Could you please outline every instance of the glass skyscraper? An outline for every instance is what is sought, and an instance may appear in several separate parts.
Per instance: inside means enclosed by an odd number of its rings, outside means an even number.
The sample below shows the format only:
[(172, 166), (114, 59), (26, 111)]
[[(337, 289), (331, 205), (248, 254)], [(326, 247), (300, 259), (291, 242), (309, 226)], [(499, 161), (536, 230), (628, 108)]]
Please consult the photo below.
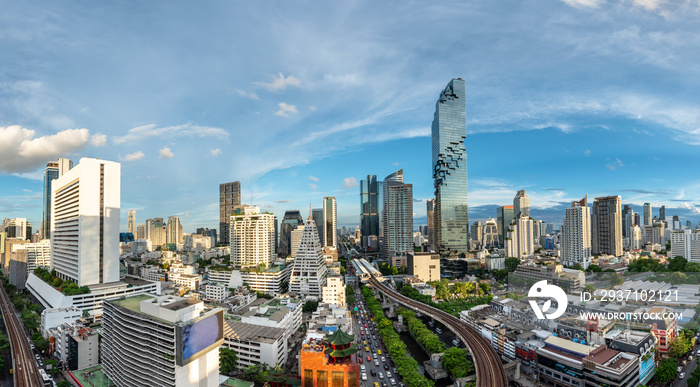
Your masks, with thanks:
[(466, 118), (465, 85), (464, 80), (457, 78), (450, 81), (442, 92), (436, 103), (436, 107), (432, 124), (432, 155), (433, 175), (435, 191), (435, 249), (442, 256), (458, 255), (467, 253), (469, 236), (468, 201), (467, 158), (465, 142), (466, 136)]
[(360, 228), (363, 249), (364, 248), (372, 247), (375, 250), (378, 246), (378, 239), (381, 232), (380, 227), (380, 215), (381, 211), (380, 207), (381, 185), (381, 181), (377, 181), (377, 175), (368, 175), (366, 180), (362, 180), (360, 183), (361, 209)]
[(43, 215), (41, 229), (42, 239), (50, 239), (51, 221), (51, 207), (52, 185), (53, 180), (54, 180), (61, 176), (69, 170), (73, 168), (73, 164), (72, 160), (59, 158), (57, 161), (52, 161), (48, 163), (44, 173), (43, 198)]

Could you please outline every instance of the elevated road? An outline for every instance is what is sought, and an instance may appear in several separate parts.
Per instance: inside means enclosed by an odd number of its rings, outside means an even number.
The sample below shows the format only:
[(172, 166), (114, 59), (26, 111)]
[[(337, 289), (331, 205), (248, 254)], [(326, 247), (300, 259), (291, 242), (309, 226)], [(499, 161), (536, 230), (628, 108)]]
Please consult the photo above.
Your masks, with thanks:
[(399, 293), (373, 277), (369, 279), (370, 284), (378, 291), (401, 304), (406, 306), (413, 310), (429, 316), (440, 322), (455, 333), (466, 345), (472, 355), (476, 372), (477, 382), (477, 386), (482, 387), (504, 387), (509, 386), (503, 365), (498, 355), (492, 347), (490, 343), (483, 338), (480, 334), (452, 315), (433, 307), (411, 299)]
[(3, 315), (9, 338), (12, 356), (12, 362), (14, 386), (40, 387), (44, 385), (41, 377), (38, 371), (36, 361), (29, 346), (21, 324), (18, 319), (13, 307), (4, 288), (0, 284), (0, 309)]

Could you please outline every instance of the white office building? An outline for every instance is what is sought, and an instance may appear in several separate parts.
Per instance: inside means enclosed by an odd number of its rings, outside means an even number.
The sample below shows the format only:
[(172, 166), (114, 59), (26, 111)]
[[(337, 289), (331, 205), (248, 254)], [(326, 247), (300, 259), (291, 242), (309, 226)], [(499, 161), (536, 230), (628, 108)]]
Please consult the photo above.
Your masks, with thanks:
[(259, 207), (250, 206), (252, 207), (241, 207), (237, 209), (238, 213), (230, 216), (230, 238), (231, 262), (236, 266), (257, 266), (261, 264), (268, 266), (275, 259), (275, 232), (274, 215), (269, 213), (260, 213)]
[(561, 262), (567, 266), (572, 266), (578, 263), (583, 269), (587, 269), (591, 263), (591, 242), (590, 209), (587, 204), (587, 195), (580, 201), (573, 202), (571, 207), (567, 208), (564, 220), (561, 240)]
[(48, 338), (49, 329), (58, 327), (64, 324), (72, 323), (81, 318), (82, 316), (82, 311), (75, 306), (71, 306), (66, 308), (52, 309), (45, 309), (41, 314), (41, 333), (43, 337)]
[(120, 212), (120, 163), (88, 158), (82, 158), (79, 164), (52, 182), (51, 231), (51, 268), (55, 270), (61, 278), (76, 281), (79, 286), (101, 284), (119, 281), (119, 234)]
[(224, 342), (223, 346), (234, 350), (237, 354), (239, 366), (249, 366), (259, 364), (265, 364), (273, 368), (278, 365), (283, 367), (287, 362), (289, 357), (289, 351), (284, 329), (244, 323), (239, 321), (229, 320), (224, 321)]
[(102, 324), (103, 329), (100, 353), (104, 372), (117, 387), (148, 386), (180, 386), (219, 387), (219, 348), (223, 343), (223, 308), (207, 309), (202, 301), (172, 296), (138, 295), (111, 299), (105, 302), (105, 312)]
[(681, 231), (673, 231), (671, 234), (671, 257), (682, 256), (689, 262), (700, 262), (700, 230), (685, 229)]
[(205, 290), (205, 294), (207, 299), (215, 300), (220, 302), (226, 298), (228, 294), (228, 288), (223, 285), (206, 285)]
[(322, 287), (326, 284), (327, 270), (323, 256), (322, 249), (314, 221), (309, 217), (306, 222), (300, 243), (296, 259), (294, 260), (289, 287), (290, 293), (303, 297), (309, 296), (314, 297), (318, 300), (322, 300)]
[(210, 283), (226, 286), (228, 288), (237, 288), (241, 286), (245, 283), (252, 289), (272, 296), (283, 293), (282, 286), (284, 282), (289, 282), (292, 268), (292, 265), (276, 264), (264, 270), (238, 270), (222, 271), (210, 270), (207, 274)]
[(51, 242), (48, 238), (35, 243), (31, 243), (17, 244), (13, 245), (13, 252), (17, 252), (19, 250), (27, 250), (27, 271), (30, 273), (34, 271), (37, 267), (43, 267), (48, 268), (50, 265)]
[(302, 322), (302, 317), (303, 301), (292, 298), (275, 298), (269, 301), (262, 299), (258, 299), (252, 304), (242, 309), (246, 311), (241, 314), (241, 322), (254, 325), (284, 329), (284, 340), (288, 340), (300, 329)]
[(322, 302), (326, 304), (333, 304), (341, 307), (346, 304), (345, 285), (341, 276), (328, 276), (326, 284), (322, 289)]

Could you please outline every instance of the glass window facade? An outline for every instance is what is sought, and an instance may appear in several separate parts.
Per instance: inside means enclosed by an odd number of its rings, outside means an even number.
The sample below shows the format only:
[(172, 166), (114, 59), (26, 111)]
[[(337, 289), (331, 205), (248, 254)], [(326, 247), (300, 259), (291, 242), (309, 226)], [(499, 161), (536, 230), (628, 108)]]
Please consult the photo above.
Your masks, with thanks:
[(461, 79), (452, 79), (441, 93), (436, 105), (432, 127), (432, 155), (433, 175), (435, 191), (435, 249), (441, 256), (458, 255), (467, 253), (469, 237), (467, 158), (465, 142), (466, 136), (466, 119), (465, 82)]
[(58, 168), (46, 168), (44, 176), (44, 187), (43, 210), (43, 214), (42, 231), (43, 239), (50, 239), (50, 231), (51, 199), (52, 181), (59, 177), (59, 172)]
[(380, 219), (381, 207), (380, 209), (381, 184), (376, 175), (368, 175), (366, 180), (362, 180), (360, 183), (361, 209), (360, 228), (362, 239), (362, 247), (367, 249), (368, 241), (370, 236), (378, 237), (380, 234)]

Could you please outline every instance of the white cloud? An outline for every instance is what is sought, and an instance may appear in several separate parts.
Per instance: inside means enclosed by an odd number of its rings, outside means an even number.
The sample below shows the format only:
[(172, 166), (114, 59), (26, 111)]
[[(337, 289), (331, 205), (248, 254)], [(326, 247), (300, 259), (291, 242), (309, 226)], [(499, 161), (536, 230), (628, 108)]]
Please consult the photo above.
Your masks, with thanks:
[(309, 179), (315, 182), (318, 182), (319, 180), (319, 178), (312, 175), (311, 176), (310, 174)]
[(133, 153), (125, 155), (124, 158), (120, 157), (119, 156), (120, 160), (125, 161), (134, 161), (142, 159), (145, 155), (143, 152), (139, 151)]
[(102, 147), (106, 145), (107, 143), (107, 136), (103, 134), (95, 134), (91, 137), (90, 141), (91, 145), (98, 147)]
[(656, 10), (659, 6), (665, 3), (665, 0), (633, 0), (633, 2), (635, 6), (639, 6), (643, 8), (648, 11), (652, 11)]
[(233, 90), (239, 95), (246, 98), (253, 100), (260, 100), (260, 98), (256, 93), (252, 92), (247, 92), (243, 90), (239, 89), (238, 89)]
[(700, 209), (697, 207), (686, 202), (683, 202), (679, 207), (687, 209), (692, 211), (693, 213), (698, 214), (700, 215)]
[(298, 110), (297, 110), (296, 106), (287, 104), (281, 101), (278, 105), (280, 109), (276, 112), (275, 111), (275, 115), (285, 117), (289, 117), (289, 113), (296, 114), (298, 114)]
[(315, 184), (309, 183), (308, 185), (311, 190), (315, 190), (317, 189), (317, 185)]
[(623, 162), (618, 158), (616, 158), (614, 162), (606, 164), (606, 168), (607, 168), (610, 170), (615, 170), (620, 167), (624, 167), (625, 166)]
[(273, 77), (273, 81), (269, 83), (261, 82), (254, 82), (255, 85), (263, 87), (271, 91), (281, 91), (286, 89), (289, 87), (301, 87), (301, 80), (291, 75), (285, 77), (282, 73), (278, 73), (278, 77)]
[(0, 171), (9, 173), (26, 172), (46, 165), (47, 161), (78, 151), (86, 145), (89, 139), (89, 129), (70, 129), (61, 131), (53, 135), (35, 137), (35, 131), (21, 127), (17, 125), (7, 127), (0, 127)]
[(592, 153), (591, 152), (589, 149), (585, 149), (584, 152), (585, 155), (588, 156)]
[(210, 155), (214, 157), (215, 157), (221, 154), (222, 152), (222, 150), (220, 148), (210, 149)]
[(357, 178), (352, 177), (348, 177), (343, 180), (343, 187), (347, 190), (348, 190), (354, 187), (359, 186), (359, 184), (356, 179)]
[(165, 147), (159, 151), (159, 158), (162, 159), (167, 158), (167, 159), (175, 157), (174, 156), (174, 155), (169, 147), (165, 146), (167, 147)]
[(198, 126), (189, 123), (181, 125), (164, 127), (159, 127), (155, 124), (143, 125), (130, 129), (126, 135), (113, 138), (114, 143), (118, 144), (131, 143), (137, 143), (149, 138), (167, 136), (168, 138), (179, 137), (210, 137), (227, 140), (230, 133), (223, 129), (214, 127)]
[(597, 8), (606, 0), (561, 0), (565, 3), (570, 6), (581, 9), (582, 8)]
[(314, 106), (309, 106), (309, 110), (313, 111), (317, 111), (317, 108)]

